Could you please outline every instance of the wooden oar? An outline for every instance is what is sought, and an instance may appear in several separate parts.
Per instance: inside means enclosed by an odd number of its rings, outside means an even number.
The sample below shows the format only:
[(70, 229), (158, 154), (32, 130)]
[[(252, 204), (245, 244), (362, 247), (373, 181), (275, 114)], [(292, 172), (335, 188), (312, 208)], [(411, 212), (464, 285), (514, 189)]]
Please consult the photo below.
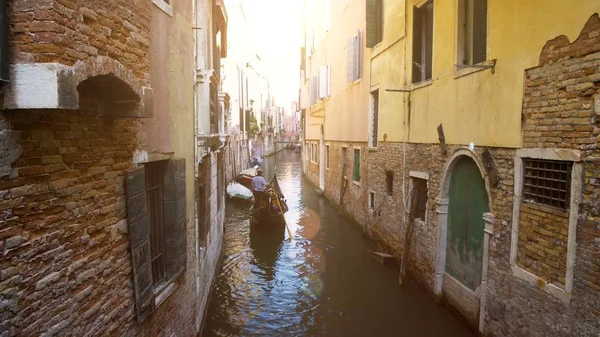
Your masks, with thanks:
[(293, 237), (292, 234), (291, 230), (289, 227), (285, 218), (285, 216), (279, 200), (279, 196), (278, 194), (276, 198), (277, 206), (278, 206), (282, 216), (289, 235), (290, 241), (291, 241)]

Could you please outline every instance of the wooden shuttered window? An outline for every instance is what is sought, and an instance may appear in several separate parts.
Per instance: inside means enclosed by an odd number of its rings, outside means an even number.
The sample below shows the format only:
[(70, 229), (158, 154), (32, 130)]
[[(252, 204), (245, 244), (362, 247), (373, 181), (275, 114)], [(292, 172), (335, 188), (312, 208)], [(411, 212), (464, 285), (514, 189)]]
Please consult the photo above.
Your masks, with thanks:
[(487, 55), (487, 0), (474, 0), (473, 3), (473, 59), (472, 61), (474, 64), (480, 63), (486, 61)]
[(185, 172), (185, 159), (179, 159), (157, 164), (140, 166), (125, 173), (125, 179), (127, 214), (132, 261), (133, 277), (137, 321), (141, 323), (154, 311), (155, 290), (159, 292), (170, 282), (183, 273), (186, 262), (187, 250)]
[(433, 0), (429, 0), (420, 7), (414, 7), (413, 12), (413, 50), (412, 83), (416, 83), (432, 79), (432, 57), (433, 29)]
[(319, 67), (318, 80), (318, 95), (319, 99), (323, 99), (329, 97), (331, 94), (331, 69), (330, 65), (329, 65)]
[(125, 178), (127, 213), (127, 217), (129, 228), (130, 247), (132, 258), (133, 280), (136, 305), (136, 313), (138, 322), (142, 322), (153, 312), (154, 306), (154, 300), (152, 270), (151, 265), (150, 222), (148, 214), (146, 192), (145, 170), (144, 165), (129, 171), (125, 173)]
[(347, 82), (353, 82), (361, 78), (362, 50), (362, 32), (359, 30), (356, 35), (348, 39), (348, 42), (346, 47), (347, 63)]
[(164, 217), (166, 280), (171, 281), (183, 273), (186, 264), (187, 248), (187, 235), (186, 226), (187, 222), (186, 207), (185, 161), (185, 158), (168, 161), (167, 168), (164, 177)]
[(204, 247), (207, 243), (207, 237), (210, 230), (210, 200), (209, 196), (210, 188), (210, 157), (205, 157), (198, 165), (198, 173), (199, 175), (196, 181), (196, 187), (197, 213), (199, 233), (199, 244)]
[(317, 76), (313, 76), (312, 78), (311, 76), (310, 89), (311, 101), (311, 105), (315, 105), (318, 100), (319, 92), (319, 81)]
[(371, 48), (378, 44), (378, 43), (382, 41), (383, 33), (383, 0), (366, 0), (366, 47)]

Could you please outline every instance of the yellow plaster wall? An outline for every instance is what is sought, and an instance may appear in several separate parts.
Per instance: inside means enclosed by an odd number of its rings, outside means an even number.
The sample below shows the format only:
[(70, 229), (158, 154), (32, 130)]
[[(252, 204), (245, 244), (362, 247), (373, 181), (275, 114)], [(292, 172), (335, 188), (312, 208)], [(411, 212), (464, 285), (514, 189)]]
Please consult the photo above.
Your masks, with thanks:
[[(306, 119), (306, 139), (320, 139), (320, 129), (319, 124), (324, 123), (325, 140), (366, 142), (368, 137), (370, 58), (370, 49), (365, 48), (365, 5), (364, 0), (331, 0), (331, 27), (321, 43), (315, 43), (315, 53), (311, 56), (309, 69), (311, 76), (318, 76), (318, 68), (322, 65), (331, 64), (331, 96), (311, 107)], [(362, 78), (354, 83), (347, 83), (346, 78), (347, 59), (346, 46), (349, 38), (356, 34), (358, 30), (362, 31), (363, 50), (362, 51)]]
[[(385, 25), (384, 40), (381, 45), (374, 48), (372, 62), (373, 74), (371, 80), (373, 86), (380, 85), (379, 141), (386, 133), (389, 141), (403, 141), (403, 121), (410, 119), (410, 129), (407, 134), (409, 142), (426, 143), (438, 143), (437, 126), (443, 122), (447, 144), (467, 144), (472, 141), (478, 146), (521, 147), (521, 112), (524, 70), (537, 66), (541, 50), (547, 41), (564, 34), (572, 41), (576, 39), (587, 19), (595, 13), (600, 12), (600, 1), (594, 0), (553, 1), (541, 0), (520, 1), (514, 0), (488, 0), (488, 60), (497, 59), (495, 74), (488, 70), (482, 70), (458, 78), (454, 67), (457, 57), (457, 0), (434, 0), (433, 74), (431, 84), (413, 90), (411, 94), (386, 92), (385, 89), (411, 89), (412, 37), (412, 5), (422, 0), (408, 0), (408, 11), (400, 10), (395, 0), (384, 0)], [(403, 55), (404, 44), (406, 44), (407, 76), (404, 76)], [(407, 12), (406, 38), (401, 37), (404, 27), (403, 12)], [(408, 105), (402, 103), (410, 97), (410, 116), (406, 115)], [(390, 16), (399, 20), (389, 20)]]

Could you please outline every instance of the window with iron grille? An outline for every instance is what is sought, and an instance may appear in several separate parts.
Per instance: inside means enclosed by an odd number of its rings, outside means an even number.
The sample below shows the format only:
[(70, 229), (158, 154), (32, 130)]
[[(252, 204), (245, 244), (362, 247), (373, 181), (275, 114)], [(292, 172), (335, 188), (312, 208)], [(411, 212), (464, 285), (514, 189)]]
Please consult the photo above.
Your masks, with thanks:
[(529, 159), (523, 158), (525, 173), (523, 196), (524, 200), (559, 208), (567, 210), (569, 203), (571, 174), (573, 165), (573, 162), (534, 159)]
[(144, 164), (146, 171), (146, 193), (149, 219), (151, 228), (150, 233), (151, 253), (152, 275), (154, 286), (158, 286), (165, 281), (165, 238), (164, 223), (163, 200), (163, 178), (166, 161), (157, 161)]

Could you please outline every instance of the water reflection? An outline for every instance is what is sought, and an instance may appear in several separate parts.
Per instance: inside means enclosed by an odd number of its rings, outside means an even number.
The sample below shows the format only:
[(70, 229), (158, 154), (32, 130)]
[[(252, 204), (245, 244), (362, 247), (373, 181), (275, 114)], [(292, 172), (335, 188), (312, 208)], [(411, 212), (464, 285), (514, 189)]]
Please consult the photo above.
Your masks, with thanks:
[(326, 199), (317, 196), (312, 185), (302, 180), (300, 154), (289, 152), (283, 152), (266, 160), (264, 167), (267, 180), (276, 172), (290, 210), (285, 217), (294, 235), (291, 241), (283, 226), (269, 230), (263, 227), (250, 226), (248, 207), (228, 204), (224, 243), (224, 258), (208, 314), (204, 336), (461, 336), (471, 333), (444, 309), (436, 305), (409, 284), (402, 290), (397, 285), (397, 270), (379, 265), (370, 256), (368, 250), (372, 249), (361, 235), (360, 229), (339, 215)]

